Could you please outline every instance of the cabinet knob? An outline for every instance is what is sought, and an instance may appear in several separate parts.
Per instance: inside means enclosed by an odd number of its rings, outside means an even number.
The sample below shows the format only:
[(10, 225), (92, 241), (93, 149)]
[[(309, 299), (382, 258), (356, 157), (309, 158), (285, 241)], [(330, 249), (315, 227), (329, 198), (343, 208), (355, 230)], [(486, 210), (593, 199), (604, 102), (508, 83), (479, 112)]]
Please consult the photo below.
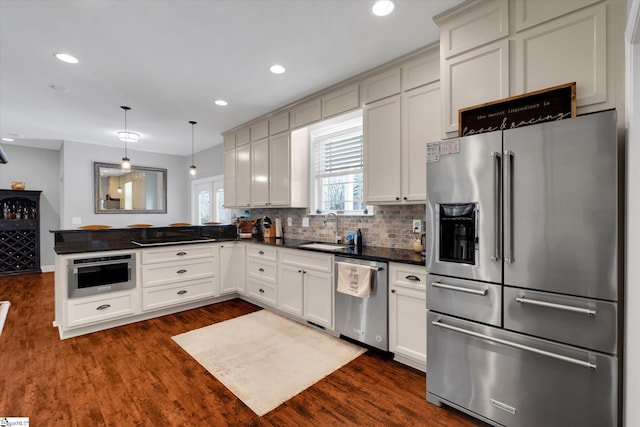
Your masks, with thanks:
[(264, 272), (264, 270), (262, 267), (257, 270), (260, 272)]
[(400, 199), (400, 197), (396, 197), (395, 200), (399, 201)]
[(260, 254), (258, 255), (264, 255), (264, 253), (261, 249), (258, 253)]
[(104, 310), (109, 308), (112, 306), (109, 304), (104, 304), (99, 306), (95, 309), (98, 310)]
[(392, 288), (391, 293), (395, 293), (396, 291), (397, 290), (393, 289)]
[(177, 292), (177, 295), (183, 295), (187, 293), (187, 290), (181, 290)]
[(303, 271), (302, 270), (298, 270), (298, 273), (303, 273)]
[(402, 198), (405, 200), (409, 200), (408, 199), (406, 196)]
[(264, 289), (260, 288), (259, 291), (260, 293), (264, 293), (265, 292)]

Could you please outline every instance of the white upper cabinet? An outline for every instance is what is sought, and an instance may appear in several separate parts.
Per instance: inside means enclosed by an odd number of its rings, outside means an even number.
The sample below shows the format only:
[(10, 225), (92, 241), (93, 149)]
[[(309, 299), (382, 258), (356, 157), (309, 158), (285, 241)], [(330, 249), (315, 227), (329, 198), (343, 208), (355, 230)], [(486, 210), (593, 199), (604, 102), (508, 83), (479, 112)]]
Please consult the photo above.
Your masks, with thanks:
[(236, 130), (235, 134), (236, 136), (235, 138), (236, 146), (238, 146), (250, 143), (251, 139), (250, 134), (250, 127), (247, 126)]
[(441, 139), (441, 121), (440, 88), (439, 81), (411, 90), (402, 94), (401, 114), (402, 118), (402, 200), (409, 202), (426, 202), (426, 143)]
[(237, 206), (235, 194), (236, 190), (236, 153), (235, 148), (224, 150), (224, 199), (225, 207), (233, 207)]
[(362, 98), (362, 103), (366, 104), (394, 95), (399, 94), (401, 90), (401, 70), (399, 66), (390, 70), (379, 73), (367, 79), (360, 84), (360, 91)]
[(516, 49), (516, 88), (518, 93), (525, 93), (569, 82), (576, 81), (576, 98), (578, 107), (607, 101), (607, 81), (606, 4), (602, 3), (587, 9), (583, 9), (564, 17), (537, 26), (515, 35)]
[(401, 128), (401, 121), (400, 117), (401, 103), (399, 94), (365, 105), (363, 119), (365, 200), (369, 204), (375, 204), (381, 202), (399, 202), (401, 198)]
[(349, 86), (339, 89), (322, 96), (322, 118), (324, 119), (359, 108), (359, 91), (357, 83)]
[(439, 60), (439, 55), (435, 54), (422, 55), (405, 63), (401, 66), (402, 76), (402, 89), (406, 91), (431, 83), (436, 82), (440, 80)]
[(251, 205), (255, 207), (264, 207), (269, 205), (269, 142), (267, 138), (251, 143)]
[(288, 131), (290, 127), (289, 120), (289, 112), (285, 112), (277, 115), (269, 119), (269, 135), (276, 135), (283, 132)]
[(251, 142), (260, 140), (269, 136), (269, 121), (266, 119), (253, 124), (250, 127), (250, 132)]
[(269, 164), (269, 191), (270, 197), (269, 202), (269, 206), (289, 206), (291, 201), (290, 168), (291, 163), (290, 146), (290, 138), (288, 133), (270, 138), (269, 155), (270, 155)]
[[(443, 115), (443, 130), (451, 136), (458, 135), (458, 110), (493, 101), (576, 81), (577, 114), (612, 108), (624, 109), (624, 95), (620, 90), (619, 81), (624, 81), (624, 46), (625, 2), (614, 0), (564, 0), (560, 1), (542, 0), (470, 0), (435, 17), (434, 21), (440, 26), (441, 95)], [(511, 12), (513, 25), (509, 27)]]
[(235, 134), (233, 131), (232, 133), (228, 133), (223, 135), (223, 140), (224, 146), (224, 150), (235, 149)]
[(235, 174), (236, 186), (235, 196), (236, 202), (236, 206), (241, 207), (247, 207), (251, 206), (251, 147), (249, 143), (236, 148), (236, 176)]
[(294, 129), (313, 123), (322, 119), (322, 103), (320, 98), (317, 98), (292, 108), (291, 113), (291, 124)]

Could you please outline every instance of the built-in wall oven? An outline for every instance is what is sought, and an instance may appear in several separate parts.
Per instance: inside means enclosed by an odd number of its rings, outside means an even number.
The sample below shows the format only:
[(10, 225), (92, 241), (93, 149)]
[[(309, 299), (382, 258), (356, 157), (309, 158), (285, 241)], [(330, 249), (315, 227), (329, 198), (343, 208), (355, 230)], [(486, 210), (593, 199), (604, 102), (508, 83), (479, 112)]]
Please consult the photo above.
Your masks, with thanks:
[(103, 293), (135, 288), (136, 284), (135, 265), (136, 267), (136, 255), (132, 253), (114, 255), (72, 259), (68, 261), (67, 269), (68, 275), (68, 294), (69, 298), (75, 298)]

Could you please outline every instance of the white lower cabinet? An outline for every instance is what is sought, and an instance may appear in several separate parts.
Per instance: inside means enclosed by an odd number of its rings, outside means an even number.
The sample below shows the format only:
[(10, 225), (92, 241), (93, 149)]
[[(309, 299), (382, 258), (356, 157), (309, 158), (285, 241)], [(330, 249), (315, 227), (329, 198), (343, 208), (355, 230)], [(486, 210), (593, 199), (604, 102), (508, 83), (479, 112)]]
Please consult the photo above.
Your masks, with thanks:
[(247, 287), (246, 294), (263, 303), (274, 306), (277, 304), (277, 287), (278, 283), (277, 266), (278, 254), (277, 249), (266, 245), (252, 244), (246, 245), (246, 279)]
[(301, 250), (283, 249), (280, 254), (280, 260), (278, 290), (278, 308), (286, 312), (293, 314), (320, 326), (333, 330), (334, 326), (334, 315), (333, 311), (334, 303), (333, 280), (333, 256)]
[(103, 322), (135, 314), (138, 312), (138, 289), (114, 293), (108, 293), (95, 296), (86, 297), (71, 299), (67, 300), (67, 308), (65, 328), (71, 328)]
[(246, 290), (245, 269), (245, 244), (238, 242), (226, 242), (219, 245), (219, 260), (220, 258), (219, 271), (220, 295), (234, 293), (245, 294)]
[(394, 355), (395, 360), (421, 370), (426, 371), (426, 271), (424, 266), (418, 266), (396, 263), (389, 263), (389, 336), (390, 350)]
[(215, 245), (190, 245), (148, 249), (143, 250), (141, 271), (142, 281), (142, 311), (148, 311), (182, 304), (192, 301), (217, 296), (219, 291), (218, 276), (219, 248)]

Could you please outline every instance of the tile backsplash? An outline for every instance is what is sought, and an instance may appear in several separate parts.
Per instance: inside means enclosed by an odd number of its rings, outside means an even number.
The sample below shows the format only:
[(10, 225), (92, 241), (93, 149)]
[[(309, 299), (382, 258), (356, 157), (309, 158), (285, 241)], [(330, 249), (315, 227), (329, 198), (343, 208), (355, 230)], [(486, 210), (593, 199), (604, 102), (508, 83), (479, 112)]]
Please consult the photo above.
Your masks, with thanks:
[[(337, 220), (338, 227), (337, 233), (344, 241), (346, 233), (356, 233), (359, 227), (362, 232), (364, 245), (382, 247), (406, 249), (413, 249), (413, 242), (415, 238), (412, 232), (412, 219), (419, 219), (422, 223), (422, 232), (425, 232), (425, 205), (421, 204), (411, 205), (375, 206), (373, 216), (339, 216)], [(281, 219), (284, 237), (294, 239), (321, 241), (329, 242), (333, 240), (336, 228), (336, 217), (328, 216), (326, 226), (322, 226), (325, 219), (325, 215), (310, 215), (307, 208), (271, 208), (269, 209), (253, 209), (249, 210), (251, 219), (267, 216), (274, 221), (276, 217)], [(244, 210), (232, 210), (232, 217), (244, 216)], [(309, 218), (309, 227), (302, 227), (304, 217)], [(287, 226), (287, 218), (292, 218), (292, 226)]]

